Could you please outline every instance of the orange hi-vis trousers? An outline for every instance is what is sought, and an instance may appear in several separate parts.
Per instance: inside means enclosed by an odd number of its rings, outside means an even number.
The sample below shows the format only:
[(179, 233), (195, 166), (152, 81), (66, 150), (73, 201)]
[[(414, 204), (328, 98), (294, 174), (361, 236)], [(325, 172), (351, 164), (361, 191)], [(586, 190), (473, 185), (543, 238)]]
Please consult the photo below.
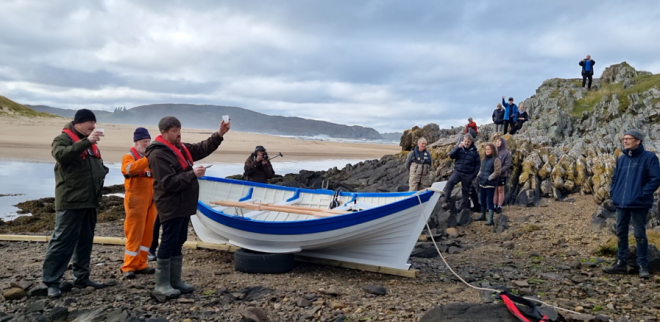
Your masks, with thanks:
[(125, 177), (125, 195), (124, 204), (126, 216), (124, 224), (124, 229), (126, 237), (126, 242), (123, 267), (121, 268), (122, 272), (134, 271), (141, 270), (147, 267), (147, 260), (150, 244), (151, 246), (153, 235), (153, 229), (157, 214), (156, 206), (153, 200), (153, 181), (146, 156), (138, 159), (132, 153), (123, 156), (121, 170)]

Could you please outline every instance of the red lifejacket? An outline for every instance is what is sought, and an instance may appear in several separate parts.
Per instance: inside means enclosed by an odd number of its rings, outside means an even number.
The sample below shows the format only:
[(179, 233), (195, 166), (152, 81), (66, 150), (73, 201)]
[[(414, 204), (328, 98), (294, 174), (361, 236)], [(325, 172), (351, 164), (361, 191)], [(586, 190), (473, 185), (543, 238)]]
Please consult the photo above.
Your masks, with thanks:
[[(133, 147), (129, 150), (136, 161), (140, 159), (141, 157), (137, 150), (136, 151), (135, 147)], [(147, 171), (143, 170), (137, 175), (132, 177), (152, 177), (152, 175), (150, 171)], [(131, 177), (129, 176), (125, 176), (126, 178)]]
[[(85, 160), (87, 156), (88, 155), (98, 158), (102, 158), (99, 150), (96, 144), (95, 143), (91, 145), (91, 147), (81, 154), (81, 159)], [(69, 129), (66, 128), (61, 131), (66, 134), (71, 138), (74, 143), (74, 144), (79, 141), (80, 141), (80, 139), (74, 132)]]
[[(193, 166), (193, 160), (191, 154), (187, 148), (184, 144), (180, 144), (180, 149), (176, 146), (170, 143), (166, 140), (162, 138), (162, 135), (158, 135), (155, 139), (155, 141), (159, 142), (170, 148), (175, 155), (184, 171)], [(182, 149), (184, 153), (181, 152)], [(185, 152), (185, 157), (184, 155)]]

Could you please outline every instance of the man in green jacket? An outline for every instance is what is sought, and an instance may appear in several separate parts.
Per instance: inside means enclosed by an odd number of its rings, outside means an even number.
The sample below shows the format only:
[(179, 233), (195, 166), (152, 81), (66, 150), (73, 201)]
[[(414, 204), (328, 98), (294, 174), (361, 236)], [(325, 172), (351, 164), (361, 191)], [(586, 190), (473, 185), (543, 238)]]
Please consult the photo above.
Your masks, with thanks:
[(103, 163), (97, 143), (103, 135), (102, 131), (95, 130), (96, 118), (92, 111), (83, 108), (76, 112), (73, 122), (66, 124), (61, 134), (55, 137), (52, 144), (52, 155), (56, 161), (54, 170), (56, 183), (55, 196), (56, 223), (48, 247), (43, 266), (42, 274), (43, 282), (48, 286), (48, 297), (57, 298), (61, 297), (60, 281), (73, 255), (73, 264), (74, 286), (82, 288), (90, 286), (98, 289), (106, 286), (102, 283), (97, 283), (90, 280), (90, 260), (97, 217), (97, 209), (101, 198), (104, 179), (109, 170)]

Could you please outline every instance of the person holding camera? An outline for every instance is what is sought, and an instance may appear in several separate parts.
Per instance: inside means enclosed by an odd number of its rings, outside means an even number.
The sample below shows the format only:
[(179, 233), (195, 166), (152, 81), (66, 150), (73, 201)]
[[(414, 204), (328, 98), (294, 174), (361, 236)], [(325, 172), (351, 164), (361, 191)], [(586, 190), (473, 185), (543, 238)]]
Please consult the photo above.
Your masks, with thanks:
[(271, 163), (270, 163), (268, 155), (266, 150), (263, 146), (259, 145), (255, 149), (253, 153), (249, 156), (245, 162), (244, 169), (244, 179), (252, 182), (267, 183), (267, 180), (273, 178), (275, 174)]
[(593, 69), (593, 65), (595, 65), (596, 61), (592, 60), (590, 55), (587, 55), (584, 59), (579, 62), (579, 64), (582, 68), (582, 72), (581, 73), (583, 78), (582, 87), (584, 88), (587, 81), (588, 79), (588, 85), (587, 89), (590, 90), (591, 88), (592, 82), (592, 78), (594, 73)]

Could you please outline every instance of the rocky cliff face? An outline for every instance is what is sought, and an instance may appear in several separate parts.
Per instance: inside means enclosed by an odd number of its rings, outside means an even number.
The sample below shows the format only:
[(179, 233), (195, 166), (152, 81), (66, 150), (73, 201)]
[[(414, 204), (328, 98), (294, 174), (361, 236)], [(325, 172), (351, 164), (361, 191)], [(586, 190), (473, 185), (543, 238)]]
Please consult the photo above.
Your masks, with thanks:
[[(609, 186), (616, 162), (621, 153), (621, 140), (625, 131), (629, 129), (638, 129), (646, 135), (644, 142), (645, 148), (658, 154), (660, 150), (660, 75), (637, 71), (625, 62), (607, 68), (600, 79), (595, 80), (591, 92), (581, 87), (581, 79), (550, 79), (543, 82), (533, 95), (522, 103), (527, 109), (530, 119), (518, 134), (504, 136), (512, 155), (512, 166), (506, 189), (506, 197), (509, 204), (538, 205), (541, 197), (551, 197), (560, 200), (572, 193), (592, 195), (595, 202), (602, 206), (595, 216), (603, 222), (612, 217), (613, 211), (610, 201)], [(358, 191), (401, 191), (407, 188), (407, 171), (402, 167), (407, 151), (412, 150), (418, 138), (424, 136), (429, 142), (434, 161), (435, 181), (446, 180), (453, 170), (453, 161), (447, 156), (464, 132), (464, 128), (441, 129), (435, 124), (429, 124), (421, 128), (417, 127), (404, 131), (400, 142), (403, 152), (398, 155), (366, 162), (340, 170), (334, 169), (321, 174), (322, 180), (339, 183)], [(475, 144), (482, 150), (485, 143), (494, 139), (494, 124), (481, 125)], [(652, 225), (660, 223), (656, 205)], [(288, 183), (296, 182), (295, 178)]]

